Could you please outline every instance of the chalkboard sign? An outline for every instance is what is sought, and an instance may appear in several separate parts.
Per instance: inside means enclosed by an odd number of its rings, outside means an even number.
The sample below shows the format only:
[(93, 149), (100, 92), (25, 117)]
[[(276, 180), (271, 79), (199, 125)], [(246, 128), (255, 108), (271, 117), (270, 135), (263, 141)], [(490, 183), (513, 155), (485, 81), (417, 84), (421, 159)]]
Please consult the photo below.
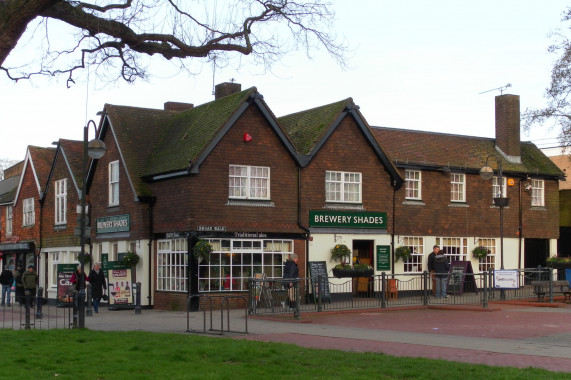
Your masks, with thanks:
[(453, 261), (450, 266), (448, 278), (447, 293), (449, 294), (462, 295), (464, 291), (469, 292), (477, 292), (477, 287), (470, 261)]
[[(318, 301), (316, 300), (315, 295), (319, 296), (324, 301), (331, 302), (331, 297), (328, 278), (326, 262), (324, 261), (315, 261), (313, 262), (309, 262), (309, 268), (310, 276), (312, 280), (312, 290), (314, 297), (314, 301)], [(321, 276), (321, 281), (319, 281), (319, 276)]]

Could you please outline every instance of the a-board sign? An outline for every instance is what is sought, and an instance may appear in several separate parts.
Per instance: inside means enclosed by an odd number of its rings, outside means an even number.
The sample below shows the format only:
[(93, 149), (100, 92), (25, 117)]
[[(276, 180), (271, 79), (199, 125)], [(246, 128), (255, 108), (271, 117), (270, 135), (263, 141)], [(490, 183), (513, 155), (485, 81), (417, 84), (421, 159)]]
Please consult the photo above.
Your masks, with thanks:
[(461, 295), (465, 292), (477, 292), (477, 287), (470, 261), (451, 261), (448, 277), (447, 293), (450, 294)]
[(108, 261), (107, 264), (108, 278), (107, 276), (109, 295), (109, 310), (120, 309), (131, 309), (134, 307), (133, 302), (133, 288), (131, 268), (127, 268), (117, 261)]
[(71, 305), (73, 302), (71, 287), (71, 283), (70, 281), (78, 265), (79, 264), (57, 264), (57, 302), (58, 306)]
[(312, 280), (312, 292), (314, 296), (316, 295), (322, 299), (322, 302), (326, 301), (331, 303), (331, 297), (328, 278), (326, 262), (324, 261), (314, 261), (309, 263), (309, 268), (310, 276)]
[(376, 248), (377, 266), (377, 270), (381, 271), (386, 270), (390, 270), (390, 246), (388, 245), (377, 245)]

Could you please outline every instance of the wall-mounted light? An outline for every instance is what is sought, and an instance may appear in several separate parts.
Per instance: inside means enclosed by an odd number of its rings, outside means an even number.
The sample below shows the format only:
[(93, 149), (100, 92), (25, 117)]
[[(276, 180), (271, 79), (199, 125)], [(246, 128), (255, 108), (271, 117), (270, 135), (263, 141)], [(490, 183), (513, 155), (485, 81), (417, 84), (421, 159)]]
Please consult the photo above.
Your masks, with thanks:
[(244, 133), (243, 137), (243, 141), (245, 142), (249, 142), (253, 139), (252, 138), (248, 133)]

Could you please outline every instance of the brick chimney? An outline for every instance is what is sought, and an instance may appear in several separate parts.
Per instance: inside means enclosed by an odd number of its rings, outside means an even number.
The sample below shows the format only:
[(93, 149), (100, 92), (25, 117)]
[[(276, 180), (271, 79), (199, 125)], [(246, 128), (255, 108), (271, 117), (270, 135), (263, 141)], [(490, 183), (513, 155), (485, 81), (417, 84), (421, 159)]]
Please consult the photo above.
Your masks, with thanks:
[(190, 103), (174, 102), (170, 101), (164, 103), (164, 110), (167, 111), (172, 111), (179, 112), (191, 109), (195, 106), (194, 105)]
[(495, 109), (496, 139), (495, 143), (496, 147), (503, 155), (508, 162), (515, 163), (521, 163), (520, 119), (520, 100), (518, 95), (505, 94), (495, 97)]
[(241, 91), (241, 84), (233, 82), (225, 82), (219, 84), (215, 86), (215, 100), (237, 93)]

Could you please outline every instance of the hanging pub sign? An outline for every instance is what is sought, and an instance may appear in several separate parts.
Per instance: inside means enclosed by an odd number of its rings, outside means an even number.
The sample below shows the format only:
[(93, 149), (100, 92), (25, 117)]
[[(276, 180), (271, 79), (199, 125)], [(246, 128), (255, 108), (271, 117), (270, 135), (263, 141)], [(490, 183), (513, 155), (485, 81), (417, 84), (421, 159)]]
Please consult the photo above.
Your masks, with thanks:
[(346, 211), (322, 210), (310, 210), (310, 227), (337, 228), (382, 229), (387, 229), (387, 217), (385, 212), (368, 212)]

